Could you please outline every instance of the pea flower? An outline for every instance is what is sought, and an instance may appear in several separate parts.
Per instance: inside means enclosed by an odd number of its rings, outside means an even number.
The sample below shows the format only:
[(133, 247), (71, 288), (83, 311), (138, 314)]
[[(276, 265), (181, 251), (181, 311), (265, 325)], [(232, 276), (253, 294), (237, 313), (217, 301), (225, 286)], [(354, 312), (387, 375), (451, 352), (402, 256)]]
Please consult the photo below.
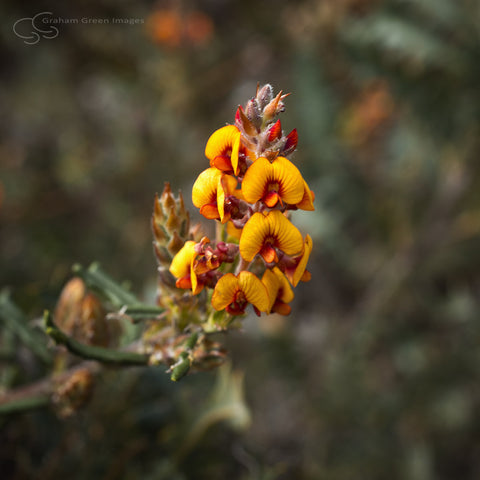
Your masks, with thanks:
[(192, 202), (205, 218), (216, 221), (216, 237), (214, 241), (204, 236), (200, 241), (188, 238), (172, 259), (169, 272), (174, 276), (176, 288), (190, 290), (190, 295), (203, 295), (204, 309), (207, 320), (202, 329), (222, 329), (229, 325), (232, 319), (244, 314), (249, 304), (258, 313), (289, 315), (294, 296), (293, 289), (301, 281), (308, 281), (311, 275), (306, 268), (313, 245), (310, 235), (303, 236), (290, 220), (291, 213), (298, 209), (314, 211), (314, 196), (299, 169), (289, 158), (297, 147), (298, 135), (296, 128), (286, 135), (277, 116), (285, 110), (284, 99), (289, 96), (280, 92), (275, 96), (270, 84), (257, 89), (256, 96), (237, 109), (234, 124), (223, 126), (212, 134), (206, 143), (205, 154), (210, 166), (200, 173), (192, 188)]

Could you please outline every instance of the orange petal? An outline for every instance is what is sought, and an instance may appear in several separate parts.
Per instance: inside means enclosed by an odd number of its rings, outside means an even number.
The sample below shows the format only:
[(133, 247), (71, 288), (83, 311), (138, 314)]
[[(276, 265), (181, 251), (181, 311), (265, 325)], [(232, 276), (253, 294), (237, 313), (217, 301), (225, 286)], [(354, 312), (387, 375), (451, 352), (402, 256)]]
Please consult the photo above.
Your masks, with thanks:
[(203, 171), (197, 178), (192, 188), (192, 202), (198, 209), (207, 204), (213, 204), (216, 202), (218, 181), (222, 174), (222, 172), (216, 168), (212, 167)]
[(307, 270), (305, 270), (300, 279), (300, 281), (305, 282), (307, 282), (311, 280), (311, 272), (310, 272)]
[(280, 198), (277, 192), (273, 191), (271, 191), (265, 196), (264, 197), (264, 202), (269, 208), (273, 208), (278, 202), (280, 199)]
[(247, 261), (251, 261), (262, 249), (266, 243), (268, 243), (278, 248), (288, 255), (298, 255), (303, 249), (303, 239), (298, 229), (278, 210), (274, 210), (265, 215), (258, 212), (253, 215), (248, 221), (244, 227), (240, 241), (239, 247), (241, 256)]
[(244, 293), (247, 300), (259, 310), (263, 312), (268, 311), (270, 301), (267, 289), (258, 277), (252, 273), (247, 271), (241, 271), (238, 276), (238, 284), (240, 288)]
[(223, 310), (234, 301), (236, 292), (239, 288), (238, 281), (237, 277), (231, 273), (227, 273), (219, 279), (216, 285), (213, 293), (211, 302), (213, 307), (217, 310)]
[(261, 256), (262, 256), (266, 263), (278, 262), (278, 257), (276, 252), (274, 248), (269, 244), (265, 244), (259, 252)]
[(231, 173), (233, 169), (231, 160), (229, 156), (223, 155), (219, 155), (212, 161), (210, 161), (210, 165), (224, 172), (229, 172)]
[(250, 203), (254, 203), (261, 199), (270, 198), (268, 194), (272, 190), (278, 193), (279, 197), (287, 203), (294, 204), (301, 201), (304, 194), (304, 181), (299, 170), (287, 159), (283, 157), (278, 157), (271, 163), (268, 159), (261, 157), (248, 168), (242, 183), (242, 191), (246, 200)]
[(222, 155), (231, 156), (232, 151), (235, 140), (240, 134), (240, 133), (237, 127), (233, 125), (228, 125), (215, 131), (210, 137), (207, 142), (205, 153), (206, 156), (212, 163), (216, 157)]
[(169, 270), (173, 276), (179, 279), (186, 276), (190, 274), (190, 268), (192, 260), (196, 257), (195, 246), (196, 242), (192, 241), (187, 241), (184, 245), (178, 252), (173, 259), (170, 266)]
[(277, 300), (274, 304), (272, 310), (272, 311), (281, 315), (288, 316), (291, 312), (291, 306), (279, 300)]
[(212, 204), (205, 204), (207, 205), (203, 205), (200, 209), (200, 214), (204, 216), (205, 218), (210, 219), (219, 219), (220, 217), (218, 209), (216, 205)]
[(192, 284), (190, 276), (186, 276), (178, 279), (177, 279), (176, 283), (176, 287), (180, 289), (188, 289), (192, 288)]

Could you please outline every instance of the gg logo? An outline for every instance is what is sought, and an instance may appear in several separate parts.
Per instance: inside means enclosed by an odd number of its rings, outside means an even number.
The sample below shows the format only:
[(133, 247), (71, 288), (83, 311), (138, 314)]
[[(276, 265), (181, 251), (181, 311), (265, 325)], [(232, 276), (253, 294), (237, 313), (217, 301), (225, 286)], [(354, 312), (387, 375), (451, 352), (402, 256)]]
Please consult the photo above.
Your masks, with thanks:
[(50, 12), (41, 12), (30, 18), (30, 17), (21, 18), (14, 23), (12, 28), (16, 36), (23, 39), (25, 44), (30, 45), (34, 45), (38, 43), (41, 38), (48, 39), (52, 39), (57, 37), (59, 33), (58, 29), (44, 21), (42, 23), (39, 17), (53, 14)]

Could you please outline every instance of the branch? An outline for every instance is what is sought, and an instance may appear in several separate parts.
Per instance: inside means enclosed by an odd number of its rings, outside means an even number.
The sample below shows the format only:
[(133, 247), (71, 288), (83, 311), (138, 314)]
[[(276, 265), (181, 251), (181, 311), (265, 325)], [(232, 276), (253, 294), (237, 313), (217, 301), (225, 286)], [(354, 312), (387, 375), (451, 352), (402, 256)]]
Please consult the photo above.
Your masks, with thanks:
[(44, 311), (44, 328), (46, 333), (58, 344), (64, 345), (71, 353), (86, 359), (95, 360), (103, 363), (126, 366), (144, 366), (149, 364), (149, 355), (132, 352), (115, 350), (101, 347), (84, 344), (67, 335), (56, 326), (49, 311)]

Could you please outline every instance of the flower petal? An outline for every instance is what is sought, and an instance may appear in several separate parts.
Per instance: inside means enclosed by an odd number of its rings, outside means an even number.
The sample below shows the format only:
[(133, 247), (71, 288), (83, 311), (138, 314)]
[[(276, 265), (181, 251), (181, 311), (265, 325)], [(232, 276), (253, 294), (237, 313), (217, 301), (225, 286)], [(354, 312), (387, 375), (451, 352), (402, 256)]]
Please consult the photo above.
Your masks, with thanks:
[(244, 292), (246, 300), (263, 312), (267, 312), (270, 304), (269, 296), (266, 288), (259, 278), (251, 272), (243, 271), (238, 274), (238, 282), (240, 289)]
[(303, 253), (293, 275), (291, 282), (295, 288), (299, 282), (302, 278), (304, 274), (308, 260), (312, 250), (313, 246), (311, 237), (307, 234), (305, 238), (304, 252)]
[(279, 284), (278, 294), (277, 295), (279, 300), (284, 303), (290, 303), (294, 298), (294, 294), (292, 289), (287, 279), (278, 267), (273, 268), (273, 272), (277, 279)]
[(192, 241), (187, 241), (184, 245), (175, 256), (172, 261), (169, 270), (172, 274), (172, 275), (178, 279), (190, 274), (190, 268), (192, 260), (196, 257), (195, 246), (196, 242)]
[(297, 228), (278, 210), (272, 210), (267, 215), (257, 212), (250, 218), (244, 227), (240, 240), (239, 247), (241, 256), (247, 261), (251, 261), (264, 247), (266, 243), (278, 248), (288, 255), (298, 255), (303, 249), (303, 239), (301, 234)]
[(241, 140), (241, 135), (239, 131), (236, 137), (232, 146), (231, 161), (232, 168), (235, 175), (238, 175), (239, 171), (239, 156)]
[(269, 233), (269, 225), (265, 215), (257, 212), (248, 220), (244, 227), (240, 238), (239, 247), (240, 253), (243, 259), (247, 261), (252, 261), (255, 256), (259, 253), (263, 246), (265, 240)]
[(226, 196), (233, 195), (235, 194), (235, 188), (238, 182), (234, 176), (228, 175), (223, 175), (218, 178), (217, 193), (217, 203), (219, 215), (222, 223), (226, 223), (229, 219), (229, 217), (225, 216), (225, 210), (224, 205)]
[(315, 196), (313, 191), (311, 191), (307, 183), (305, 181), (304, 183), (304, 191), (303, 196), (300, 202), (299, 202), (295, 205), (300, 209), (304, 210), (311, 211), (315, 210), (313, 203)]
[(231, 156), (234, 143), (237, 137), (239, 137), (240, 133), (237, 127), (233, 125), (227, 125), (215, 131), (208, 140), (205, 150), (205, 155), (212, 163), (217, 156), (223, 155), (227, 156)]
[(262, 282), (267, 290), (269, 297), (269, 306), (266, 313), (270, 313), (270, 312), (277, 297), (278, 289), (279, 291), (280, 282), (277, 276), (271, 269), (267, 268), (264, 273), (262, 278)]
[(248, 168), (242, 183), (242, 191), (246, 200), (250, 203), (254, 203), (261, 199), (270, 207), (274, 206), (276, 202), (272, 204), (269, 192), (273, 191), (277, 193), (281, 200), (287, 203), (294, 204), (300, 201), (304, 194), (304, 181), (299, 170), (287, 159), (283, 157), (278, 157), (271, 163), (268, 159), (261, 157)]
[(253, 204), (259, 200), (264, 196), (272, 169), (270, 162), (265, 157), (261, 157), (248, 168), (242, 182), (242, 192), (246, 201)]
[(231, 273), (227, 273), (219, 279), (216, 285), (213, 293), (211, 302), (213, 307), (217, 310), (223, 310), (234, 301), (235, 294), (239, 287), (237, 277)]
[(203, 205), (215, 202), (216, 199), (218, 180), (223, 173), (216, 168), (212, 167), (203, 171), (197, 178), (192, 188), (192, 202), (197, 208), (201, 208)]
[(276, 239), (275, 246), (288, 255), (298, 255), (303, 249), (303, 239), (299, 230), (278, 210), (270, 211), (266, 218), (269, 224), (269, 230)]
[[(233, 222), (229, 221), (227, 224), (226, 233), (227, 231), (227, 241), (228, 241), (230, 237), (232, 240), (239, 240), (241, 236), (242, 230), (242, 228), (236, 228)], [(234, 242), (237, 243), (239, 242)]]

